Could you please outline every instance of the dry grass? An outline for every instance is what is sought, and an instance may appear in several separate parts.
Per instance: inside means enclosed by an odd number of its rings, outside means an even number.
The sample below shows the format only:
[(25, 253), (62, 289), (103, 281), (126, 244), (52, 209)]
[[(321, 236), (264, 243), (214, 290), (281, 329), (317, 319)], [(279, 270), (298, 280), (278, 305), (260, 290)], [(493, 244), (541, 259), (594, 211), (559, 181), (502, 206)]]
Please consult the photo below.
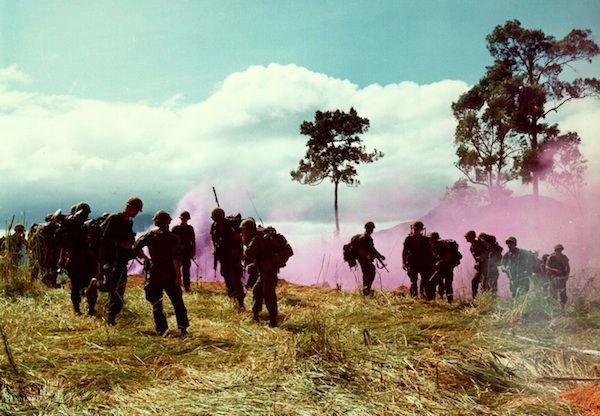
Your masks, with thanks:
[[(172, 331), (165, 337), (154, 336), (151, 310), (134, 278), (126, 294), (126, 305), (115, 327), (107, 327), (101, 317), (75, 316), (71, 310), (68, 289), (43, 289), (35, 283), (17, 296), (2, 296), (0, 302), (3, 313), (0, 323), (6, 336), (0, 364), (1, 414), (120, 415), (172, 414), (177, 415), (504, 415), (578, 415), (578, 409), (559, 395), (569, 387), (583, 385), (576, 381), (556, 381), (557, 377), (600, 378), (600, 357), (586, 350), (597, 349), (600, 336), (600, 305), (589, 301), (563, 311), (553, 302), (540, 295), (499, 301), (483, 296), (475, 304), (461, 300), (452, 305), (439, 301), (428, 303), (406, 297), (404, 291), (380, 292), (365, 300), (357, 293), (296, 286), (284, 283), (278, 288), (281, 323), (279, 329), (253, 323), (248, 312), (238, 313), (220, 283), (205, 283), (184, 296), (191, 323), (190, 333), (184, 337)], [(177, 327), (168, 299), (165, 303), (171, 327)], [(99, 311), (104, 306), (105, 296), (101, 296)]]

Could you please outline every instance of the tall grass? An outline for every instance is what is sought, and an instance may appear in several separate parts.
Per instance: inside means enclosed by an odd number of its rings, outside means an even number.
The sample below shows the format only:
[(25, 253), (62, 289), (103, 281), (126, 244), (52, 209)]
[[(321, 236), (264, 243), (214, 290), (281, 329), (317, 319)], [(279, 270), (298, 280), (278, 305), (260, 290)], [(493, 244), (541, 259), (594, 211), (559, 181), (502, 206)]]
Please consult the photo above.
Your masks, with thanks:
[[(150, 305), (145, 301), (142, 287), (133, 285), (126, 293), (126, 303), (116, 326), (107, 326), (102, 316), (92, 317), (73, 315), (68, 288), (48, 289), (34, 282), (31, 290), (20, 292), (4, 289), (0, 301), (5, 350), (0, 361), (0, 414), (123, 415), (169, 414), (178, 415), (366, 415), (576, 415), (578, 410), (557, 396), (568, 386), (552, 377), (599, 377), (600, 357), (586, 352), (598, 347), (600, 310), (591, 304), (585, 311), (574, 297), (564, 311), (555, 302), (536, 293), (514, 299), (479, 298), (476, 302), (459, 300), (452, 304), (440, 301), (426, 302), (405, 296), (403, 290), (388, 294), (378, 291), (367, 299), (357, 293), (281, 284), (278, 289), (281, 324), (277, 329), (253, 322), (249, 312), (238, 312), (219, 283), (206, 283), (183, 295), (191, 321), (190, 333), (184, 337), (173, 330), (164, 337), (154, 335)], [(165, 308), (172, 328), (176, 328), (173, 310), (165, 297)], [(100, 297), (98, 310), (102, 311), (107, 299)]]

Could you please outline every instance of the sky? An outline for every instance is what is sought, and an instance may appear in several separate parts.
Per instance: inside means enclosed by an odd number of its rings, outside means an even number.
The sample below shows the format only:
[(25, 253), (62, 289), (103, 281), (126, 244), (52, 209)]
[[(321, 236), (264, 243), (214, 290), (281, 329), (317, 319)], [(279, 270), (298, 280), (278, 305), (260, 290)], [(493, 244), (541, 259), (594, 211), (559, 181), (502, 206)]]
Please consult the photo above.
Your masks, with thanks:
[[(92, 208), (92, 216), (119, 211), (130, 196), (139, 195), (144, 201), (144, 214), (191, 209), (203, 220), (195, 225), (204, 228), (214, 203), (213, 186), (226, 213), (257, 216), (267, 222), (304, 224), (293, 232), (333, 232), (333, 186), (327, 182), (315, 187), (292, 182), (290, 172), (304, 155), (307, 137), (299, 134), (300, 123), (314, 118), (315, 111), (354, 108), (371, 123), (363, 139), (368, 151), (375, 148), (385, 153), (380, 161), (358, 167), (359, 188), (340, 187), (340, 215), (346, 234), (369, 218), (386, 227), (425, 215), (461, 174), (455, 167), (454, 126), (450, 105), (482, 77), (491, 61), (484, 38), (497, 26), (516, 18), (525, 26), (562, 39), (572, 28), (591, 29), (593, 39), (600, 43), (600, 3), (594, 0), (461, 1), (240, 1), (22, 1), (0, 0), (0, 137), (4, 159), (0, 167), (0, 220), (26, 223), (43, 222), (44, 215), (85, 200)], [(582, 152), (589, 161), (588, 184), (600, 179), (600, 103), (592, 98), (564, 106), (553, 118), (565, 130), (576, 130), (582, 138)], [(600, 59), (573, 67), (571, 76), (600, 77)]]

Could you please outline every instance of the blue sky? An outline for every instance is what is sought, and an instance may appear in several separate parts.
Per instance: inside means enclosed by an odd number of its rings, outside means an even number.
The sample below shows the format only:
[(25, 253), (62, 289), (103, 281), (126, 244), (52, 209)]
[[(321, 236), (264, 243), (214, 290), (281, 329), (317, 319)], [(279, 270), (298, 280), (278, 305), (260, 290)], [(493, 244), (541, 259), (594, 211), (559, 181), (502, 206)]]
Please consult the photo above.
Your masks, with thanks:
[[(216, 185), (231, 210), (251, 214), (250, 197), (266, 219), (310, 220), (333, 224), (332, 187), (327, 184), (312, 188), (290, 181), (289, 171), (295, 168), (304, 153), (306, 138), (298, 134), (301, 121), (312, 119), (315, 111), (354, 108), (372, 122), (364, 144), (384, 151), (385, 157), (375, 164), (359, 167), (360, 188), (341, 190), (341, 221), (360, 222), (364, 216), (389, 224), (426, 214), (460, 175), (454, 166), (453, 123), (449, 105), (482, 76), (491, 59), (485, 47), (485, 36), (508, 20), (519, 19), (524, 26), (561, 38), (574, 28), (591, 28), (595, 41), (600, 42), (600, 3), (596, 1), (399, 1), (0, 1), (0, 128), (5, 159), (0, 169), (0, 220), (15, 215), (26, 222), (40, 222), (45, 214), (86, 199), (95, 214), (120, 210), (124, 201), (134, 193), (143, 197), (149, 214), (157, 210), (187, 208), (183, 202), (197, 205), (198, 215), (206, 216), (214, 204), (211, 187)], [(581, 134), (592, 180), (598, 177), (600, 107), (595, 99), (563, 107), (555, 121)], [(592, 64), (578, 65), (579, 76), (600, 76), (600, 58)]]

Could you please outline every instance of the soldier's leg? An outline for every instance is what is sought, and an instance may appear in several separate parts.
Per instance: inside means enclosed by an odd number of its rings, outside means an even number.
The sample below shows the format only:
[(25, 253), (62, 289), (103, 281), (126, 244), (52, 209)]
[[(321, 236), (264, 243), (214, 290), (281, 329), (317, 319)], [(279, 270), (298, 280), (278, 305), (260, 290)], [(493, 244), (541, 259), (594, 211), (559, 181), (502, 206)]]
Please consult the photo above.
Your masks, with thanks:
[(243, 267), (240, 261), (236, 261), (232, 264), (231, 271), (231, 279), (232, 283), (233, 295), (238, 301), (238, 307), (242, 309), (244, 308), (244, 303), (245, 293), (242, 281), (243, 273)]
[(72, 303), (74, 311), (77, 315), (81, 313), (80, 308), (81, 299), (82, 281), (82, 271), (79, 263), (75, 257), (70, 256), (68, 262), (66, 266), (67, 274), (71, 283), (71, 289), (70, 296)]
[(410, 295), (413, 297), (417, 297), (418, 293), (418, 275), (415, 269), (409, 268), (407, 272), (409, 278), (411, 283), (410, 290)]
[(165, 291), (171, 302), (174, 308), (175, 313), (178, 327), (182, 333), (187, 333), (187, 327), (189, 327), (189, 322), (186, 308), (183, 300), (182, 291), (181, 287), (178, 286), (173, 282), (165, 287)]
[(117, 263), (111, 276), (109, 290), (108, 319), (109, 324), (114, 324), (116, 315), (121, 311), (124, 303), (124, 297), (127, 281), (127, 272), (126, 263), (124, 264)]
[(444, 289), (449, 303), (452, 303), (453, 299), (453, 271), (452, 269), (447, 272), (445, 277), (444, 280)]
[(565, 278), (557, 278), (558, 282), (558, 290), (559, 300), (561, 304), (564, 308), (567, 302), (567, 292), (566, 287), (567, 279)]
[(436, 270), (429, 278), (426, 283), (425, 287), (426, 299), (430, 301), (435, 299), (436, 291), (438, 285), (440, 286), (441, 275), (438, 270), (437, 272)]
[(269, 325), (276, 328), (277, 324), (278, 309), (276, 289), (277, 281), (277, 269), (272, 268), (266, 272), (261, 276), (261, 280), (263, 280), (263, 294), (266, 306), (269, 313), (270, 319)]
[(259, 314), (262, 310), (263, 298), (263, 287), (262, 278), (259, 278), (253, 289), (253, 298), (254, 302), (252, 310), (253, 312), (253, 319), (258, 322), (259, 320)]
[(162, 299), (163, 293), (163, 287), (158, 282), (150, 280), (144, 288), (147, 301), (151, 303), (156, 332), (157, 331), (160, 334), (164, 334), (168, 329), (168, 325), (166, 317), (164, 314), (163, 309)]
[(471, 282), (472, 288), (472, 298), (475, 299), (477, 295), (479, 286), (482, 279), (482, 275), (481, 271), (476, 269), (476, 270), (473, 277)]

